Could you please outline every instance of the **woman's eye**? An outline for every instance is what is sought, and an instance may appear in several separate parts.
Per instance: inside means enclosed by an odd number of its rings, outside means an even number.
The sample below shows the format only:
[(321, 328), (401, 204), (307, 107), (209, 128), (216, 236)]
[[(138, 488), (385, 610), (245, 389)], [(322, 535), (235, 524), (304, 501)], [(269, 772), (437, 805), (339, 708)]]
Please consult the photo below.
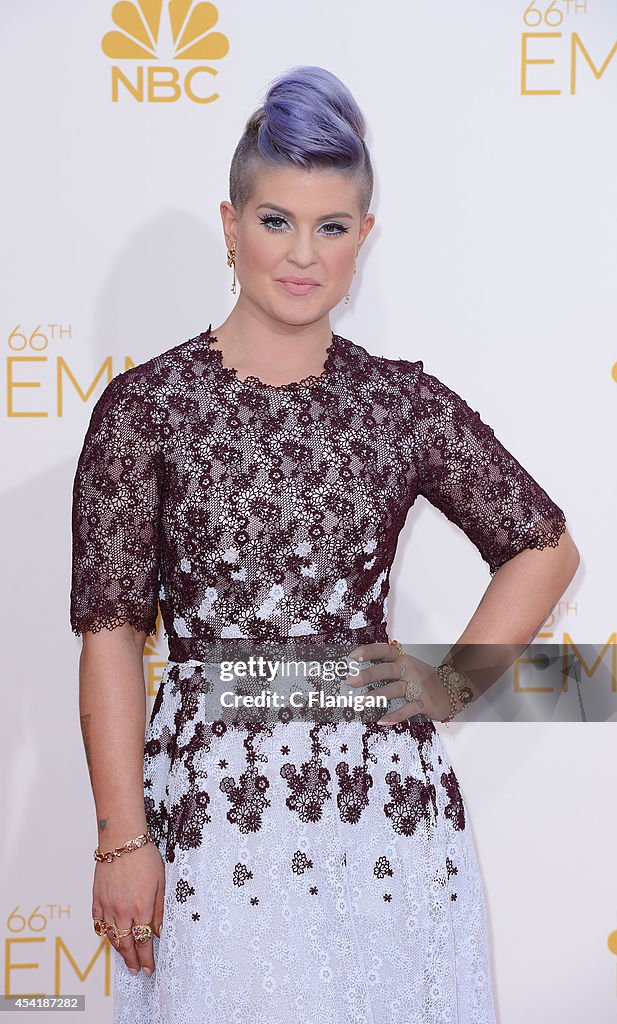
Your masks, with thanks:
[(278, 222), (283, 225), (287, 223), (284, 218), (280, 216), (268, 215), (259, 218), (262, 224), (263, 223), (268, 230), (279, 232), (283, 229), (279, 226), (275, 226), (274, 222)]
[(330, 222), (322, 226), (325, 228), (334, 228), (335, 230), (331, 231), (327, 231), (324, 233), (334, 235), (343, 234), (348, 232), (349, 228), (335, 222)]

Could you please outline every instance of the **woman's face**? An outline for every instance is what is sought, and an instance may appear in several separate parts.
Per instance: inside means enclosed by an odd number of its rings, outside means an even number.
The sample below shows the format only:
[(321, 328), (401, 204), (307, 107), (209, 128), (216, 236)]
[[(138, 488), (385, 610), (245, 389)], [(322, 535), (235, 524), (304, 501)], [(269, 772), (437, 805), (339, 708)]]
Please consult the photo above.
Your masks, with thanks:
[(374, 215), (368, 214), (361, 220), (357, 179), (329, 169), (307, 170), (291, 166), (276, 168), (262, 168), (256, 176), (253, 192), (239, 219), (230, 203), (221, 202), (221, 212), (228, 247), (236, 240), (236, 274), (241, 287), (239, 302), (249, 302), (273, 319), (295, 325), (312, 323), (324, 317), (346, 295), (352, 282), (357, 254), (374, 223)]

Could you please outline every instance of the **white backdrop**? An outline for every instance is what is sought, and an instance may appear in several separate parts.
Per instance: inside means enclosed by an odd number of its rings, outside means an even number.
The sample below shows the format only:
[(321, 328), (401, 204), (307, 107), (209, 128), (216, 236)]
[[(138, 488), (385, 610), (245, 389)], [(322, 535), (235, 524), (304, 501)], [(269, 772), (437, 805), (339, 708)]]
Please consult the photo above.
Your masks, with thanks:
[[(220, 0), (216, 27), (227, 39), (178, 55), (167, 20), (201, 6), (189, 0), (163, 2), (161, 30), (154, 52), (139, 56), (114, 25), (111, 0), (1, 0), (2, 178), (2, 273), (0, 277), (0, 335), (6, 368), (2, 382), (3, 760), (0, 921), (6, 994), (86, 993), (87, 1022), (111, 1021), (112, 950), (92, 930), (90, 907), (96, 820), (79, 726), (77, 665), (80, 643), (69, 626), (71, 486), (91, 408), (110, 376), (223, 321), (234, 303), (218, 204), (227, 197), (229, 161), (244, 124), (273, 78), (295, 64), (321, 64), (351, 87), (367, 118), (377, 182), (372, 207), (378, 221), (361, 253), (350, 304), (333, 311), (332, 328), (377, 354), (415, 359), (463, 396), (562, 508), (583, 560), (575, 579), (542, 633), (556, 642), (615, 643), (615, 296), (617, 8), (613, 0), (522, 2), (381, 3)], [(441, 731), (466, 799), (487, 893), (499, 1023), (614, 1021), (617, 1010), (616, 772), (611, 723), (460, 723)], [(407, 642), (452, 644), (461, 633), (490, 580), (487, 567), (464, 534), (420, 498), (401, 535), (389, 603), (390, 634)], [(144, 659), (151, 704), (166, 657), (163, 632)]]

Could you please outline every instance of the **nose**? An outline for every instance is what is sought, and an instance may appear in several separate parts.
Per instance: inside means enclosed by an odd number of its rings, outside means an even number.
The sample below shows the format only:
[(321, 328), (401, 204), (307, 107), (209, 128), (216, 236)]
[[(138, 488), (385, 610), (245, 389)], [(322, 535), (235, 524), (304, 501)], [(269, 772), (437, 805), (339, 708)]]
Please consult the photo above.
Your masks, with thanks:
[(298, 230), (289, 249), (288, 255), (289, 261), (299, 267), (305, 268), (315, 263), (316, 261), (315, 239), (312, 231), (309, 227), (306, 231)]

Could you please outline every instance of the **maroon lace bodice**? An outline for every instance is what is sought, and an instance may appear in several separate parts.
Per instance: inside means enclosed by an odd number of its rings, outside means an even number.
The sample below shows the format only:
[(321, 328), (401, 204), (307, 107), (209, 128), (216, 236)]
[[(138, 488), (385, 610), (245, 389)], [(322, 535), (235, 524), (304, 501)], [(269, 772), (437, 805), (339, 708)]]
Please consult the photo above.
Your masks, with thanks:
[(76, 470), (73, 490), (70, 619), (74, 633), (131, 623), (137, 628), (154, 634), (159, 603), (172, 660), (226, 657), (257, 643), (340, 643), (347, 647), (387, 639), (387, 600), (390, 572), (402, 526), (419, 493), (466, 533), (494, 574), (499, 566), (525, 548), (556, 546), (566, 526), (564, 513), (496, 437), (492, 428), (458, 395), (416, 362), (373, 355), (360, 345), (333, 333), (322, 375), (278, 387), (251, 377), (241, 381), (234, 370), (224, 366), (209, 330), (112, 378), (94, 407)]

